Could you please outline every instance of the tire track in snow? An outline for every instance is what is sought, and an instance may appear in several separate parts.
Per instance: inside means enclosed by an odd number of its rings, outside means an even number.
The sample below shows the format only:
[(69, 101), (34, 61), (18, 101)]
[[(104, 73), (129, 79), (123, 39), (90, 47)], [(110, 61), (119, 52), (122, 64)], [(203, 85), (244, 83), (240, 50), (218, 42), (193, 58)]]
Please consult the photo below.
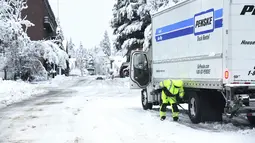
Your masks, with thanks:
[[(242, 130), (250, 130), (255, 128), (253, 127), (240, 124), (233, 124), (230, 122), (224, 122), (224, 121), (220, 123), (218, 122), (211, 123), (207, 122), (205, 123), (193, 124), (190, 120), (188, 115), (181, 109), (180, 108), (180, 112), (179, 116), (180, 120), (181, 121), (177, 122), (172, 121), (172, 115), (170, 107), (168, 105), (167, 112), (167, 117), (166, 122), (175, 123), (180, 125), (181, 126), (187, 127), (196, 130), (200, 130), (208, 132), (219, 132), (217, 133), (224, 132), (230, 132)], [(155, 107), (151, 110), (149, 111), (145, 111), (143, 112), (147, 112), (157, 119), (159, 120), (159, 107)]]

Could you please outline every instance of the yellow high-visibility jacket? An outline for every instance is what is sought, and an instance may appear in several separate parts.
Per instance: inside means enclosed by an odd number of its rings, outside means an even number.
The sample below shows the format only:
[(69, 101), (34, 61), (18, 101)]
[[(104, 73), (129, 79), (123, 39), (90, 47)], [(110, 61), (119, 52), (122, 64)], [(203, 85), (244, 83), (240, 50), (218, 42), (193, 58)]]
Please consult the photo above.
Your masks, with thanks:
[[(169, 80), (165, 80), (161, 82), (159, 83), (161, 84), (159, 84), (162, 89), (163, 87), (167, 88), (169, 92), (173, 95), (175, 95), (179, 94), (179, 97), (182, 98), (183, 98), (184, 94), (183, 81), (181, 80), (173, 80), (167, 79)], [(164, 89), (162, 93), (162, 94), (166, 95), (164, 91)]]

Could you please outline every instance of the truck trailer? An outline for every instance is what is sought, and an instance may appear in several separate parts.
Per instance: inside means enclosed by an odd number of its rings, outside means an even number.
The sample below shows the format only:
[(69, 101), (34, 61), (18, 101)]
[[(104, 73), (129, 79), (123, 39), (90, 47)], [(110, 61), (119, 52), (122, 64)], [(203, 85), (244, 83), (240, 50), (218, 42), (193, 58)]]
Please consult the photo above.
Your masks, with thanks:
[(141, 102), (144, 110), (152, 109), (154, 105), (161, 105), (161, 95), (151, 95), (150, 92), (158, 86), (160, 82), (166, 79), (172, 79), (183, 80), (184, 84), (185, 95), (182, 103), (188, 103), (188, 112), (190, 120), (194, 123), (210, 121), (222, 121), (224, 115), (230, 119), (236, 116), (242, 116), (249, 120), (251, 124), (255, 123), (255, 60), (255, 0), (186, 0), (164, 10), (156, 13), (152, 15), (152, 45), (148, 51), (132, 51), (130, 63), (130, 88), (141, 88)]

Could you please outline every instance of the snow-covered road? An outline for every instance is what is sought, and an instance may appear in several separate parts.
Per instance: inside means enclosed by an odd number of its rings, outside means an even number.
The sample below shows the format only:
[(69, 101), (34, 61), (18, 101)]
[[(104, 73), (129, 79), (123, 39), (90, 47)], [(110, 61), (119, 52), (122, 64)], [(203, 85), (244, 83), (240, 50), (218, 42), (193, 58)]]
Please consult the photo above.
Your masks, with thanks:
[[(144, 111), (141, 106), (140, 99), (140, 90), (129, 90), (127, 79), (101, 80), (94, 80), (94, 77), (86, 77), (82, 78), (74, 77), (69, 81), (65, 81), (61, 86), (53, 88), (42, 86), (42, 88), (46, 88), (50, 91), (46, 94), (0, 109), (0, 143), (124, 143), (141, 143), (145, 142), (154, 143), (185, 143), (189, 142), (200, 143), (220, 142), (239, 143), (255, 143), (255, 129), (241, 129), (230, 124), (203, 124), (195, 125), (191, 124), (186, 114), (181, 114), (181, 119), (186, 122), (183, 124), (174, 122), (169, 118), (163, 122), (159, 120), (158, 107), (151, 111)], [(169, 110), (166, 116), (171, 117)]]

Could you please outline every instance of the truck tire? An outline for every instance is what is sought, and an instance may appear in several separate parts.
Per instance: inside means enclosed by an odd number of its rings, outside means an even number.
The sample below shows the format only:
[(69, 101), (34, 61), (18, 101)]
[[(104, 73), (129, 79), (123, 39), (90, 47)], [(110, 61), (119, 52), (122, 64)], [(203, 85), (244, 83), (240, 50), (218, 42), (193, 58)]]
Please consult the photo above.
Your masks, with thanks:
[(144, 110), (149, 110), (147, 109), (151, 110), (153, 106), (153, 104), (152, 103), (148, 103), (148, 94), (146, 89), (143, 89), (141, 92), (141, 98), (142, 106)]
[(189, 117), (192, 122), (196, 124), (202, 122), (221, 122), (222, 120), (222, 113), (224, 112), (224, 108), (225, 102), (224, 104), (224, 99), (221, 94), (215, 91), (198, 91), (194, 92), (190, 92), (188, 101), (188, 105)]
[(188, 104), (188, 109), (189, 117), (192, 122), (192, 123), (196, 124), (201, 122), (201, 101), (199, 96), (194, 92), (192, 92), (189, 97)]
[(222, 120), (222, 114), (224, 111), (224, 104), (225, 106), (223, 95), (222, 97), (221, 93), (214, 91), (201, 91), (203, 92), (199, 92), (200, 96), (201, 105), (201, 121), (204, 122), (221, 122)]

